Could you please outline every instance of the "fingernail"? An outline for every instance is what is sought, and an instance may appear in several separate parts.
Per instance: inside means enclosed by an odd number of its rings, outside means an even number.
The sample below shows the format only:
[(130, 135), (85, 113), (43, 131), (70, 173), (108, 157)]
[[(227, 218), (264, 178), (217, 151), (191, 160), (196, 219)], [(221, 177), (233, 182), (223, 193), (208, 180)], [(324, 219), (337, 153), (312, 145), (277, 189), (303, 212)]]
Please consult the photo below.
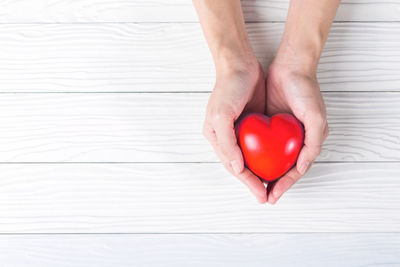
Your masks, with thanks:
[(239, 174), (241, 170), (240, 171), (240, 166), (238, 162), (236, 160), (232, 160), (234, 161), (231, 161), (231, 164), (232, 168), (236, 174)]
[(273, 198), (275, 199), (269, 199), (269, 203), (272, 205), (274, 205), (276, 203), (277, 199)]
[(266, 203), (266, 201), (262, 199), (258, 198), (257, 199), (258, 203), (262, 204)]
[(299, 173), (300, 172), (302, 174), (304, 174), (306, 171), (310, 163), (308, 162), (310, 161), (305, 161), (300, 167)]

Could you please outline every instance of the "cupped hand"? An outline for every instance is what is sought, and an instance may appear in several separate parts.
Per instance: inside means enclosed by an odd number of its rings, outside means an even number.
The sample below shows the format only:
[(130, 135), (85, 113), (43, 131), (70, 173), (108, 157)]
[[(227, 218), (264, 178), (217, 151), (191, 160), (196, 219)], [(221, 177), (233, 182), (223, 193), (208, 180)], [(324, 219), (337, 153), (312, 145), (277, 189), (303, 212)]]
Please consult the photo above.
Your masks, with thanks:
[(286, 191), (304, 175), (321, 151), (322, 144), (328, 135), (328, 126), (326, 118), (326, 111), (325, 106), (316, 77), (316, 73), (310, 73), (302, 70), (302, 66), (296, 66), (293, 64), (283, 64), (274, 62), (270, 65), (266, 82), (267, 97), (266, 106), (266, 114), (271, 115), (283, 112), (294, 114), (304, 125), (305, 134), (304, 145), (300, 152), (296, 166), (278, 180), (267, 185), (268, 203), (275, 204), (282, 195)]
[(237, 64), (232, 68), (225, 68), (224, 72), (217, 73), (216, 83), (208, 102), (205, 121), (203, 127), (203, 134), (211, 144), (217, 155), (227, 170), (245, 184), (252, 192), (260, 203), (267, 203), (267, 198), (266, 187), (262, 181), (244, 166), (244, 162), (241, 150), (238, 145), (234, 129), (234, 123), (243, 112), (257, 112), (264, 113), (265, 109), (265, 83), (263, 70), (259, 63), (255, 62), (254, 64)]

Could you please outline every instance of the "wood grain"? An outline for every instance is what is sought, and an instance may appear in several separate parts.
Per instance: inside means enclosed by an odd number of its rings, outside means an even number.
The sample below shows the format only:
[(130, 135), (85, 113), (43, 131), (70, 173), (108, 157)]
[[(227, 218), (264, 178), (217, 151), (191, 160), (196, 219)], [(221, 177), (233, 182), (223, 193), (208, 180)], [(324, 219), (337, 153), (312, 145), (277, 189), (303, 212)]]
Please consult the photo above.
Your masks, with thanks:
[[(224, 170), (200, 132), (205, 106), (215, 78), (212, 61), (191, 2), (186, 0), (119, 0), (14, 0), (0, 3), (0, 266), (187, 266), (295, 266), (400, 266), (400, 104), (400, 0), (342, 0), (318, 69), (318, 76), (327, 106), (331, 133), (318, 160), (307, 174), (274, 206), (258, 204), (248, 190)], [(257, 56), (266, 70), (278, 47), (287, 11), (288, 0), (242, 0), (249, 35)]]
[[(219, 162), (211, 147), (202, 135), (201, 130), (209, 93), (151, 93), (65, 94), (61, 93), (53, 94), (0, 94), (0, 162)], [(325, 93), (330, 133), (318, 161), (400, 161), (400, 93)]]
[[(173, 2), (166, 0), (137, 0), (133, 1), (125, 0), (118, 1), (106, 0), (43, 0), (35, 2), (27, 0), (21, 0), (17, 1), (4, 1), (0, 2), (0, 23), (26, 23), (39, 22), (43, 23), (78, 22), (187, 22), (197, 22), (197, 17), (191, 2), (186, 0), (174, 0)], [(399, 21), (400, 1), (398, 0), (384, 1), (374, 0), (343, 0), (340, 6), (335, 21)], [(289, 0), (243, 0), (242, 3), (246, 21), (285, 21), (287, 10)]]
[[(214, 68), (211, 57), (198, 24), (181, 24), (177, 23), (159, 24), (126, 24), (0, 24), (0, 92), (114, 92), (211, 91), (215, 79)], [(340, 23), (333, 26), (319, 65), (318, 76), (322, 91), (400, 91), (400, 23)], [(265, 69), (272, 60), (277, 49), (283, 28), (283, 23), (257, 23), (248, 25), (248, 29), (253, 46), (258, 57)]]
[(306, 263), (309, 267), (332, 266), (395, 266), (400, 265), (400, 234), (394, 234), (240, 234), (236, 235), (200, 234), (165, 234), (161, 235), (16, 235), (0, 236), (0, 261), (11, 266), (53, 267), (88, 266), (106, 267), (125, 266), (254, 266), (284, 266), (296, 266), (300, 263)]
[(0, 233), (228, 233), (313, 232), (400, 232), (400, 169), (398, 163), (317, 163), (275, 206), (258, 204), (247, 188), (223, 169), (222, 165), (215, 163), (140, 163), (135, 164), (1, 164), (0, 199)]

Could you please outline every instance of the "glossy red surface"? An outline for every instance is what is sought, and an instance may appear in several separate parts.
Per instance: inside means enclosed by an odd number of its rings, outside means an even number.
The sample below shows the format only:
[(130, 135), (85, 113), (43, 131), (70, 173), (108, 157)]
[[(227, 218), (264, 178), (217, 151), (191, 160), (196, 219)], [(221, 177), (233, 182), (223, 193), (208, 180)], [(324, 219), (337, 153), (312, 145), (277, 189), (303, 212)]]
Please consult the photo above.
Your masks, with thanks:
[(288, 171), (295, 164), (304, 140), (304, 130), (302, 125), (293, 115), (284, 113), (275, 115), (271, 117), (257, 113), (250, 113), (241, 118), (236, 124), (235, 128), (238, 144), (241, 148), (246, 166), (255, 174), (259, 177), (267, 181), (272, 181), (280, 177)]

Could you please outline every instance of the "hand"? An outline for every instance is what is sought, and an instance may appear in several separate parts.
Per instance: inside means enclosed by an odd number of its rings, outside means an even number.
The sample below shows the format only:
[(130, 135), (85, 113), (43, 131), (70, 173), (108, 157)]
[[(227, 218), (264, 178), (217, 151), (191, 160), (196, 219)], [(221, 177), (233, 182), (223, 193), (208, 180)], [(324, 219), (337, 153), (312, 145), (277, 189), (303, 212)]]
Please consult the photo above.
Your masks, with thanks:
[[(240, 0), (223, 0), (215, 1), (193, 0), (205, 36), (216, 66), (217, 78), (214, 90), (209, 100), (203, 133), (213, 146), (217, 154), (227, 169), (247, 185), (261, 203), (266, 202), (267, 193), (264, 184), (244, 166), (241, 152), (237, 144), (234, 129), (234, 122), (243, 111), (251, 111), (263, 113), (265, 109), (265, 88), (263, 80), (263, 72), (259, 64), (242, 65), (237, 62), (255, 62), (255, 55), (250, 43), (246, 29)], [(291, 111), (303, 122), (306, 128), (305, 145), (300, 154), (297, 169), (291, 171), (277, 182), (273, 192), (276, 196), (269, 194), (270, 203), (275, 203), (282, 193), (301, 177), (320, 151), (321, 145), (327, 134), (327, 128), (325, 114), (325, 107), (314, 75), (304, 75), (302, 71), (287, 71), (293, 69), (275, 67), (270, 69), (268, 80), (267, 112), (272, 113), (280, 111)], [(296, 64), (304, 69), (315, 69), (337, 8), (341, 0), (292, 0), (290, 2), (285, 29), (278, 54), (284, 59), (289, 58), (291, 68), (294, 57), (297, 63), (306, 58), (312, 59), (306, 67), (302, 64)], [(270, 183), (267, 188), (272, 189)]]
[(282, 194), (301, 178), (310, 167), (312, 163), (321, 151), (322, 144), (328, 135), (328, 126), (326, 118), (326, 111), (325, 106), (316, 77), (315, 72), (309, 73), (306, 71), (302, 70), (303, 66), (297, 66), (292, 62), (288, 64), (273, 62), (269, 69), (266, 83), (267, 93), (266, 114), (271, 115), (282, 112), (292, 113), (303, 123), (305, 131), (305, 136), (304, 145), (299, 155), (296, 166), (281, 178), (275, 182), (267, 184), (268, 203), (275, 204)]
[(246, 64), (242, 66), (238, 64), (233, 68), (224, 68), (224, 73), (218, 72), (215, 86), (209, 100), (207, 107), (206, 116), (203, 128), (203, 134), (208, 139), (217, 155), (227, 170), (245, 184), (252, 192), (260, 203), (266, 203), (267, 199), (266, 188), (262, 181), (244, 166), (244, 162), (241, 150), (237, 144), (236, 137), (234, 130), (234, 123), (243, 112), (258, 112), (263, 113), (265, 109), (265, 85), (264, 74), (262, 68), (258, 62), (254, 64)]

